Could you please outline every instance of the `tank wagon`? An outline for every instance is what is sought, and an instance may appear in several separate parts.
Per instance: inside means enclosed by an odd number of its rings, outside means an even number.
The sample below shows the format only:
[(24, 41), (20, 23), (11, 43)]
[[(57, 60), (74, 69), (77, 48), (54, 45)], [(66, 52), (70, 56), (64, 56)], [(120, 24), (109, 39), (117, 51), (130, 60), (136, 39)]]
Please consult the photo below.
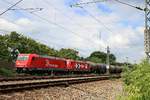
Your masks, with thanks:
[[(35, 54), (19, 54), (17, 59), (16, 62), (16, 68), (17, 72), (21, 73), (22, 72), (38, 73), (42, 73), (59, 74), (68, 74), (72, 73), (76, 74), (87, 73), (85, 74), (90, 73), (105, 74), (107, 70), (106, 68), (106, 64), (97, 64), (85, 61), (78, 61), (70, 59), (60, 58), (59, 57), (43, 56)], [(115, 73), (121, 73), (122, 71), (122, 67), (110, 66), (109, 72), (114, 74)]]
[(107, 70), (106, 67), (106, 65), (104, 64), (92, 64), (91, 67), (92, 65), (91, 70), (91, 72), (94, 73), (105, 74)]
[(112, 74), (117, 73), (121, 73), (122, 71), (122, 67), (118, 66), (113, 66), (111, 65), (109, 69), (109, 72)]

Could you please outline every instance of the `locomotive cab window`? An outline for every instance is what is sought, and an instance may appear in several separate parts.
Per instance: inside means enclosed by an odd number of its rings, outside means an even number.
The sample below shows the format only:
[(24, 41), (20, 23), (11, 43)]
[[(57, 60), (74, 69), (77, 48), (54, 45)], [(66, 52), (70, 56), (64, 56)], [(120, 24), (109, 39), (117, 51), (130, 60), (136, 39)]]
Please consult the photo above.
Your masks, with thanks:
[(28, 56), (18, 56), (17, 60), (19, 60), (23, 61), (28, 60)]
[(41, 59), (38, 57), (32, 57), (32, 61), (35, 61)]
[(37, 59), (34, 57), (32, 57), (33, 62), (35, 60)]

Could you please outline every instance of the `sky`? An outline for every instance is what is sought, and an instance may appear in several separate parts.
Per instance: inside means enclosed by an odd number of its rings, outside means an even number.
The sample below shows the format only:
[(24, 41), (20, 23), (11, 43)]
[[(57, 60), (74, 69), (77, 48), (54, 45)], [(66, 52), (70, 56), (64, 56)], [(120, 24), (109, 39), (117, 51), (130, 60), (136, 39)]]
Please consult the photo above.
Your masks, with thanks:
[[(18, 6), (13, 7), (14, 9), (27, 8), (43, 8), (42, 11), (33, 12), (29, 10), (28, 11), (20, 10), (10, 10), (4, 14), (0, 16), (0, 34), (4, 34), (12, 31), (16, 31), (24, 35), (32, 38), (51, 47), (56, 49), (67, 48), (71, 48), (75, 49), (79, 51), (79, 55), (85, 57), (89, 56), (91, 52), (97, 51), (101, 51), (106, 52), (107, 45), (108, 47), (109, 45), (111, 53), (115, 54), (117, 58), (117, 61), (123, 62), (127, 60), (132, 63), (138, 62), (145, 57), (144, 48), (144, 12), (128, 6), (119, 3), (114, 0), (98, 0), (102, 2), (85, 5), (81, 5), (80, 7), (70, 7), (70, 5), (83, 2), (90, 2), (95, 0), (24, 0), (17, 5)], [(0, 12), (4, 11), (13, 4), (20, 0), (0, 0)], [(144, 8), (144, 0), (119, 0), (127, 3)]]

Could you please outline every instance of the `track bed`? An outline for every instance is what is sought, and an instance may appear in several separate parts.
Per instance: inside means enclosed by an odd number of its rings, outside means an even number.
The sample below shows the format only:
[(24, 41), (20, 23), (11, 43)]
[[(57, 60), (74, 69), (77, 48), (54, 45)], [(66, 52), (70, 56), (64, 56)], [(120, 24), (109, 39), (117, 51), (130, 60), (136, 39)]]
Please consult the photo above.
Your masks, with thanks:
[(34, 80), (35, 79), (31, 80), (28, 80), (14, 81), (1, 82), (0, 85), (0, 91), (1, 93), (5, 92), (9, 92), (19, 90), (31, 89), (36, 88), (42, 87), (53, 86), (60, 86), (58, 85), (69, 86), (71, 84), (83, 83), (88, 82), (102, 80), (106, 80), (110, 78), (120, 78), (120, 75), (112, 75), (110, 76), (98, 76), (84, 77), (68, 78), (52, 79), (42, 79), (36, 80), (38, 79)]

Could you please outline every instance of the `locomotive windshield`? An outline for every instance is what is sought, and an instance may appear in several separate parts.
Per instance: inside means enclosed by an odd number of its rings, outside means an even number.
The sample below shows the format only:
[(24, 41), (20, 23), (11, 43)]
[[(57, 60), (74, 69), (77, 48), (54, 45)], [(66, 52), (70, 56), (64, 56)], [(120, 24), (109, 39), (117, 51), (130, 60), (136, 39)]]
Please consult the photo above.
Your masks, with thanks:
[(18, 56), (17, 60), (19, 60), (23, 61), (28, 60), (28, 56)]

